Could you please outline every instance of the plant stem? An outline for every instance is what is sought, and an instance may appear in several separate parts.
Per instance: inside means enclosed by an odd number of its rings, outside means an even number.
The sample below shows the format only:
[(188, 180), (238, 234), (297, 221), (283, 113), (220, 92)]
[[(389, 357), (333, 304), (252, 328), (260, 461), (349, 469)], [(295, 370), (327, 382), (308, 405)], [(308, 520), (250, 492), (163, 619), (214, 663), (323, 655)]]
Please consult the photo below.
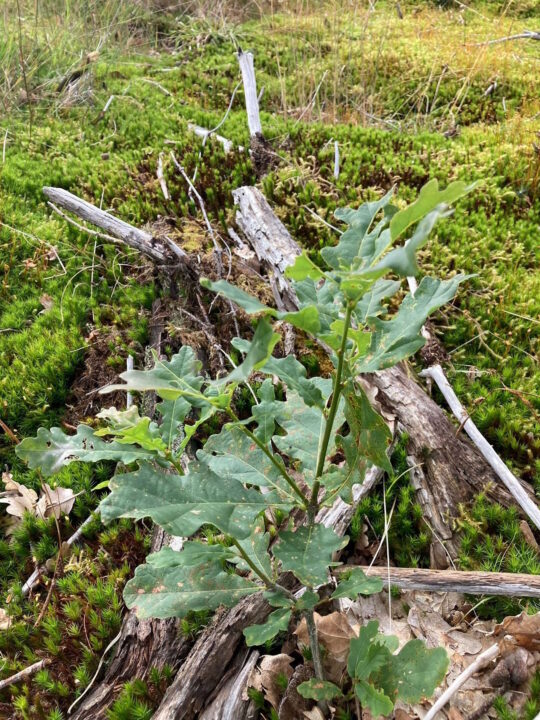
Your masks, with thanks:
[(171, 451), (167, 451), (165, 454), (167, 461), (171, 463), (180, 475), (184, 475), (185, 473), (184, 469), (180, 463), (175, 459)]
[(249, 556), (244, 550), (236, 539), (231, 537), (231, 540), (233, 544), (238, 550), (244, 560), (256, 575), (264, 582), (268, 589), (277, 590), (284, 593), (288, 597), (293, 600), (295, 600), (294, 594), (282, 586), (275, 582), (262, 570), (255, 565)]
[(347, 344), (347, 337), (350, 325), (352, 311), (352, 307), (349, 303), (346, 308), (344, 323), (343, 337), (338, 355), (338, 363), (334, 380), (332, 396), (332, 401), (325, 427), (322, 443), (319, 450), (315, 479), (308, 508), (308, 520), (312, 523), (318, 509), (318, 496), (320, 488), (320, 478), (323, 472), (329, 443), (342, 391), (342, 381), (344, 362)]
[(296, 482), (289, 475), (283, 465), (268, 448), (265, 443), (260, 440), (255, 434), (244, 425), (240, 425), (240, 420), (231, 408), (228, 408), (227, 411), (229, 415), (235, 422), (239, 424), (240, 429), (260, 448), (278, 470), (284, 479), (302, 502), (302, 507), (306, 510), (309, 501)]
[(312, 609), (304, 613), (306, 621), (312, 658), (316, 678), (324, 681), (324, 674), (320, 652), (317, 629), (314, 618), (314, 613)]

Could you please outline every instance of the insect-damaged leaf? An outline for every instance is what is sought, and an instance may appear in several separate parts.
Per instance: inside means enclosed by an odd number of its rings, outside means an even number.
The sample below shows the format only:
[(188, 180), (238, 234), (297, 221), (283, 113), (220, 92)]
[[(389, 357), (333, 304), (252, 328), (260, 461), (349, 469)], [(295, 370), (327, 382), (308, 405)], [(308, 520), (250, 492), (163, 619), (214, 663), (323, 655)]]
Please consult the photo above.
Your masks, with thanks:
[(338, 536), (333, 530), (322, 525), (316, 525), (312, 527), (303, 526), (294, 531), (284, 531), (279, 534), (279, 542), (274, 548), (274, 555), (281, 561), (283, 569), (291, 571), (301, 582), (310, 587), (321, 585), (327, 581), (329, 567), (338, 564), (331, 561), (333, 553), (343, 548), (348, 542), (348, 537), (343, 538)]
[(415, 639), (408, 642), (397, 655), (390, 655), (388, 662), (376, 673), (375, 680), (377, 685), (382, 688), (389, 697), (412, 703), (418, 702), (424, 697), (429, 697), (444, 678), (449, 663), (448, 656), (445, 649), (441, 647), (432, 649), (427, 648), (422, 640)]
[(298, 685), (297, 690), (301, 696), (318, 701), (329, 700), (342, 696), (342, 691), (335, 684), (328, 681), (313, 678), (308, 681), (302, 683)]
[(347, 385), (344, 392), (345, 400), (345, 417), (349, 426), (350, 434), (344, 448), (347, 456), (347, 461), (350, 466), (357, 466), (359, 458), (366, 458), (374, 465), (391, 473), (392, 467), (387, 455), (388, 446), (391, 439), (391, 432), (383, 419), (372, 407), (366, 394), (360, 385), (351, 381)]
[(270, 614), (266, 622), (262, 624), (255, 625), (245, 628), (243, 632), (246, 640), (246, 645), (251, 646), (262, 645), (271, 640), (280, 632), (286, 631), (292, 614), (292, 610), (285, 608), (280, 608)]
[(129, 464), (135, 461), (152, 459), (156, 453), (135, 446), (122, 444), (115, 442), (106, 442), (97, 437), (93, 429), (84, 425), (79, 425), (75, 435), (68, 436), (59, 427), (54, 427), (49, 430), (40, 427), (35, 438), (25, 438), (15, 449), (17, 455), (28, 464), (31, 469), (40, 468), (44, 475), (49, 476), (59, 471), (62, 467), (75, 461), (88, 462), (97, 462), (105, 460), (112, 460)]
[[(136, 569), (134, 578), (127, 583), (124, 592), (124, 598), (129, 608), (136, 608), (137, 616), (141, 618), (154, 617), (158, 618), (183, 617), (189, 612), (206, 609), (215, 609), (221, 605), (230, 606), (235, 605), (243, 596), (260, 591), (261, 587), (247, 579), (224, 571), (220, 563), (208, 563), (201, 565), (164, 565), (153, 563), (148, 563)], [(181, 560), (183, 551), (177, 554)]]
[(288, 487), (279, 471), (269, 458), (258, 446), (241, 428), (232, 426), (226, 425), (219, 434), (215, 434), (208, 439), (203, 449), (197, 453), (198, 459), (205, 464), (214, 472), (221, 477), (260, 487), (272, 487), (276, 489), (280, 488), (289, 495)]
[(448, 658), (444, 648), (427, 649), (424, 643), (417, 639), (409, 641), (395, 656), (392, 652), (397, 649), (398, 641), (396, 637), (379, 635), (377, 621), (370, 621), (366, 626), (362, 627), (358, 638), (351, 640), (348, 662), (348, 671), (353, 680), (358, 697), (369, 706), (374, 714), (388, 714), (391, 710), (383, 709), (392, 705), (399, 699), (409, 702), (418, 702), (422, 697), (431, 695), (444, 676), (448, 665)]
[(191, 463), (188, 475), (183, 476), (167, 474), (145, 463), (135, 472), (115, 476), (110, 482), (111, 494), (103, 500), (100, 507), (102, 518), (106, 521), (120, 517), (144, 518), (150, 517), (172, 535), (189, 536), (196, 532), (204, 523), (212, 524), (225, 533), (239, 539), (248, 537), (258, 515), (270, 505), (277, 506), (287, 513), (292, 507), (272, 492), (264, 496), (256, 490), (245, 488), (237, 481), (217, 476), (206, 467), (197, 463)]

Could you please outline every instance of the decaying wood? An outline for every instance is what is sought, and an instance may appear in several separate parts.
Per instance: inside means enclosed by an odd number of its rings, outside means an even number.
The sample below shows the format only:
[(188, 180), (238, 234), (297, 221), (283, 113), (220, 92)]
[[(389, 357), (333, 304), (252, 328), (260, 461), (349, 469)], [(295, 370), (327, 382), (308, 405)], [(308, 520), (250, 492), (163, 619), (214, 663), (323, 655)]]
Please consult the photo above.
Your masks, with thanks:
[[(138, 620), (134, 611), (130, 611), (124, 618), (114, 656), (98, 685), (86, 697), (70, 716), (71, 720), (106, 720), (107, 711), (117, 695), (117, 691), (124, 683), (137, 678), (145, 680), (153, 667), (161, 668), (167, 665), (173, 668), (177, 667), (189, 651), (191, 643), (180, 633), (178, 619), (158, 620)], [(152, 551), (156, 552), (171, 541), (160, 529), (156, 529), (153, 540)]]
[(262, 135), (262, 128), (259, 111), (259, 104), (257, 92), (253, 53), (240, 50), (237, 55), (243, 82), (246, 108), (247, 118), (250, 136)]
[(237, 207), (236, 218), (237, 225), (251, 245), (258, 258), (270, 271), (271, 276), (275, 278), (279, 292), (286, 308), (290, 310), (295, 309), (296, 300), (284, 275), (285, 269), (291, 264), (291, 260), (300, 254), (300, 250), (288, 231), (272, 210), (265, 197), (257, 188), (245, 186), (233, 191), (233, 199)]
[(258, 177), (262, 177), (275, 162), (276, 157), (270, 145), (263, 135), (259, 109), (259, 99), (257, 92), (253, 53), (240, 50), (237, 55), (242, 77), (244, 92), (248, 125), (250, 136), (251, 157), (253, 166)]
[[(235, 657), (238, 650), (244, 643), (243, 630), (248, 626), (264, 622), (271, 609), (260, 593), (243, 599), (238, 605), (217, 615), (211, 625), (200, 635), (186, 660), (180, 668), (172, 684), (167, 691), (160, 706), (154, 715), (152, 720), (194, 720), (205, 707), (208, 697), (212, 698), (214, 691), (229, 668), (231, 661), (235, 662)], [(295, 588), (292, 576), (279, 579), (281, 583), (290, 589)]]
[(464, 408), (447, 379), (442, 368), (438, 363), (419, 373), (423, 377), (428, 377), (434, 381), (443, 395), (454, 415), (467, 434), (500, 479), (515, 500), (540, 531), (540, 510), (537, 503), (530, 496), (478, 429)]
[(395, 416), (400, 430), (408, 436), (408, 462), (411, 468), (411, 480), (426, 521), (432, 529), (435, 538), (432, 543), (432, 567), (448, 567), (448, 552), (453, 559), (457, 555), (458, 539), (454, 531), (454, 519), (460, 516), (460, 505), (470, 502), (481, 492), (485, 492), (489, 498), (508, 507), (513, 505), (513, 498), (500, 483), (490, 467), (474, 446), (456, 428), (444, 412), (424, 391), (402, 365), (369, 376), (368, 380), (371, 386), (378, 389), (377, 398), (385, 410)]
[[(540, 598), (540, 575), (506, 573), (427, 569), (375, 566), (367, 567), (360, 567), (368, 576), (380, 577), (386, 587), (395, 586), (403, 590), (418, 590), (434, 592), (447, 592), (452, 591), (463, 593), (478, 595), (484, 594), (518, 598), (523, 597)], [(339, 573), (352, 569), (351, 565), (344, 565), (336, 568), (335, 572)]]
[(255, 667), (260, 655), (259, 651), (253, 651), (246, 654), (246, 661), (238, 652), (241, 662), (239, 668), (234, 670), (230, 677), (225, 678), (215, 698), (199, 716), (199, 720), (251, 720), (258, 716), (258, 712), (251, 701), (246, 698), (246, 687), (251, 674)]
[(131, 225), (96, 207), (90, 203), (61, 188), (44, 187), (43, 192), (51, 203), (104, 230), (108, 234), (122, 243), (140, 252), (155, 262), (161, 264), (169, 264), (174, 261), (185, 263), (187, 259), (186, 253), (173, 242), (164, 237), (158, 238), (147, 232)]
[(379, 467), (372, 467), (367, 470), (363, 483), (352, 486), (353, 504), (349, 505), (344, 502), (341, 498), (337, 498), (331, 507), (325, 507), (320, 510), (315, 521), (335, 530), (338, 535), (343, 536), (348, 528), (350, 524), (358, 503), (369, 494), (371, 490), (379, 481), (382, 478), (383, 472)]
[[(201, 138), (205, 141), (210, 137), (214, 137), (223, 147), (225, 153), (227, 154), (232, 151), (234, 146), (232, 141), (212, 131), (197, 125), (189, 123), (188, 128), (196, 135)], [(241, 150), (244, 149), (240, 147), (237, 149)]]
[[(375, 394), (385, 414), (395, 418), (399, 430), (407, 435), (411, 479), (426, 520), (432, 532), (431, 563), (433, 567), (446, 568), (457, 555), (458, 545), (453, 522), (460, 514), (460, 505), (471, 501), (481, 492), (486, 492), (491, 499), (506, 506), (512, 505), (512, 497), (498, 482), (495, 474), (473, 445), (467, 439), (456, 433), (456, 428), (441, 408), (433, 401), (408, 372), (404, 364), (362, 378), (371, 395)], [(275, 215), (261, 192), (255, 187), (243, 187), (232, 192), (237, 206), (236, 223), (262, 263), (276, 278), (290, 309), (296, 308), (296, 299), (284, 275), (285, 268), (293, 263), (301, 250), (288, 231)]]

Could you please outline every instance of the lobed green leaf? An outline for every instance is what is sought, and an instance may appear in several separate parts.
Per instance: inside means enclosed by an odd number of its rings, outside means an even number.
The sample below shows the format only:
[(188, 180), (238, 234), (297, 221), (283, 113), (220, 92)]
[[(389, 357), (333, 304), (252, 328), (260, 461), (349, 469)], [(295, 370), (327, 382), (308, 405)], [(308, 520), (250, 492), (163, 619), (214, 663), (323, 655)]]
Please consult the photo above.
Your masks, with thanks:
[(280, 608), (270, 614), (265, 623), (246, 627), (243, 632), (246, 641), (246, 645), (251, 646), (262, 645), (271, 640), (278, 634), (287, 630), (292, 613), (291, 609), (285, 608)]

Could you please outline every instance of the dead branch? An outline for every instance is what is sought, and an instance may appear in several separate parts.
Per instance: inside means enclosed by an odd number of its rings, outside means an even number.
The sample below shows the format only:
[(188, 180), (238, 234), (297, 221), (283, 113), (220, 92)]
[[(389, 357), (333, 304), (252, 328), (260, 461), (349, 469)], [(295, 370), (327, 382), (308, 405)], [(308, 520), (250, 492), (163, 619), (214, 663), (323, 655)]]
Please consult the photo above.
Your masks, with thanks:
[(165, 200), (167, 201), (170, 199), (170, 195), (164, 174), (163, 163), (163, 153), (159, 153), (156, 175), (162, 191)]
[[(360, 568), (369, 576), (380, 577), (386, 587), (395, 586), (403, 590), (420, 590), (434, 592), (457, 592), (478, 595), (482, 594), (509, 597), (540, 597), (540, 575), (470, 571), (428, 569), (373, 566)], [(344, 565), (334, 570), (337, 574), (351, 569), (354, 566)]]
[(435, 364), (421, 372), (420, 375), (431, 379), (436, 383), (453, 413), (475, 445), (503, 483), (516, 501), (539, 530), (540, 528), (540, 510), (537, 504), (526, 492), (518, 480), (484, 437), (471, 419), (452, 388), (439, 364)]
[(27, 667), (26, 668), (10, 677), (0, 681), (0, 691), (29, 677), (44, 668), (51, 663), (51, 659), (43, 659)]
[(250, 134), (251, 159), (257, 176), (261, 177), (275, 164), (278, 157), (274, 152), (269, 142), (264, 138), (259, 111), (259, 99), (257, 92), (253, 56), (252, 52), (244, 52), (240, 49), (237, 55), (243, 81), (248, 126)]
[(521, 39), (525, 39), (540, 40), (540, 32), (534, 31), (526, 30), (521, 33), (494, 39), (478, 43), (474, 43), (475, 46), (487, 46), (506, 42)]
[(50, 202), (86, 221), (102, 229), (130, 247), (137, 250), (155, 262), (162, 264), (170, 263), (174, 259), (183, 263), (187, 262), (187, 255), (182, 249), (166, 238), (158, 238), (98, 208), (90, 203), (63, 189), (51, 187), (44, 187), (43, 192)]
[(257, 92), (254, 64), (253, 53), (240, 50), (237, 55), (243, 81), (247, 117), (250, 136), (262, 135), (262, 129), (259, 111), (259, 104)]
[(482, 669), (498, 656), (499, 652), (499, 646), (495, 644), (477, 656), (475, 660), (455, 679), (435, 703), (425, 716), (423, 720), (433, 720), (438, 712), (441, 710), (458, 691), (465, 682), (475, 673)]
[[(233, 149), (234, 146), (232, 141), (212, 131), (197, 125), (190, 123), (189, 122), (188, 127), (194, 134), (203, 139), (203, 143), (205, 143), (209, 137), (214, 137), (223, 147), (225, 154), (229, 154)], [(244, 149), (239, 147), (239, 150)]]

